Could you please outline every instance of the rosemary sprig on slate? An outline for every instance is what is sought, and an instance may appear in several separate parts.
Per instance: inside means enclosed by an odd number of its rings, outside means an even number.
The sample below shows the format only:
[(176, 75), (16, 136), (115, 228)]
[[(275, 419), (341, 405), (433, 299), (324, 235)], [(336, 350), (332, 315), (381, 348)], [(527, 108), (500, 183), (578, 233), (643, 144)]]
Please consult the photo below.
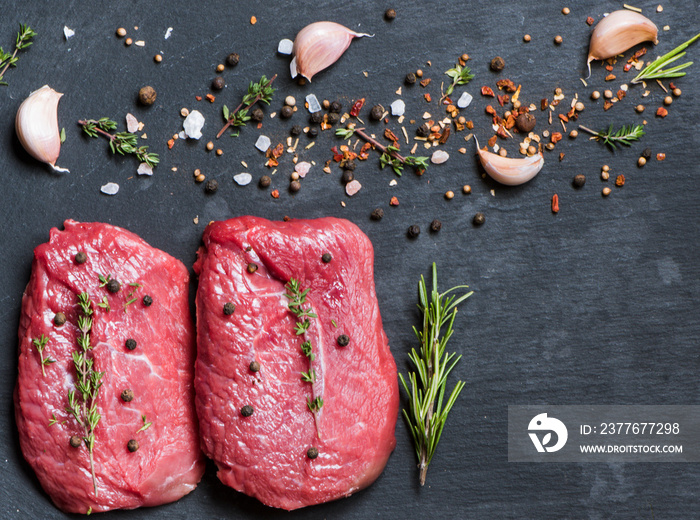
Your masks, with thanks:
[[(243, 127), (252, 118), (247, 114), (250, 108), (259, 101), (269, 105), (272, 99), (275, 89), (271, 87), (272, 82), (276, 79), (277, 75), (268, 80), (264, 74), (257, 83), (250, 82), (247, 93), (243, 98), (240, 104), (231, 112), (226, 104), (222, 108), (222, 114), (226, 123), (216, 136), (217, 140), (229, 127)], [(233, 137), (238, 136), (238, 131), (231, 134)]]
[(432, 269), (433, 286), (429, 292), (422, 275), (419, 284), (419, 307), (423, 316), (422, 330), (412, 328), (421, 345), (420, 351), (412, 350), (409, 356), (417, 371), (408, 374), (408, 384), (401, 373), (399, 377), (409, 399), (409, 408), (402, 411), (409, 425), (419, 462), (419, 477), (421, 485), (425, 484), (428, 467), (434, 454), (448, 415), (465, 384), (461, 380), (455, 385), (446, 402), (444, 402), (448, 376), (461, 357), (453, 353), (449, 354), (445, 351), (445, 347), (453, 332), (452, 328), (457, 312), (456, 306), (473, 294), (473, 290), (458, 297), (449, 294), (454, 291), (467, 288), (467, 286), (456, 286), (442, 293), (438, 293), (436, 267), (433, 262)]
[(646, 80), (675, 78), (685, 76), (686, 72), (679, 72), (694, 63), (688, 62), (662, 71), (662, 67), (666, 66), (683, 57), (686, 53), (682, 51), (700, 38), (700, 33), (674, 49), (668, 53), (658, 58), (646, 66), (632, 81), (632, 83), (638, 83)]
[(157, 153), (148, 153), (148, 146), (138, 146), (138, 135), (128, 132), (120, 132), (112, 134), (111, 131), (117, 129), (117, 123), (109, 118), (104, 117), (97, 120), (93, 119), (79, 120), (78, 124), (82, 126), (83, 130), (88, 136), (96, 138), (101, 135), (109, 140), (110, 149), (112, 153), (121, 155), (132, 154), (136, 156), (140, 162), (144, 163), (153, 168), (159, 163), (159, 157)]
[(0, 85), (6, 87), (7, 83), (3, 81), (3, 76), (9, 67), (15, 67), (19, 59), (17, 55), (19, 51), (29, 47), (32, 43), (31, 39), (38, 34), (27, 25), (20, 23), (20, 29), (17, 34), (14, 52), (12, 54), (3, 52), (5, 51), (0, 46)]
[(593, 135), (592, 140), (602, 140), (604, 144), (610, 146), (613, 150), (616, 149), (616, 144), (630, 146), (635, 141), (639, 140), (645, 133), (642, 125), (623, 125), (619, 130), (615, 131), (613, 129), (613, 125), (611, 124), (608, 129), (597, 132), (591, 129), (581, 125), (578, 125), (580, 129)]

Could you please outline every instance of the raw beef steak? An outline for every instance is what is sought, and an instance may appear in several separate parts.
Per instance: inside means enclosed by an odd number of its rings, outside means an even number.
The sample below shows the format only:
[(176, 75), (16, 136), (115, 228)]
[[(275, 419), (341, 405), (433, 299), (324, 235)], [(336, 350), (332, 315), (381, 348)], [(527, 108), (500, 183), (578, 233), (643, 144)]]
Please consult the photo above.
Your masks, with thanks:
[[(194, 268), (200, 279), (197, 294), (198, 351), (195, 373), (196, 403), (203, 449), (218, 464), (220, 481), (269, 505), (290, 510), (345, 497), (369, 485), (380, 475), (395, 444), (394, 430), (398, 411), (397, 370), (383, 329), (374, 286), (372, 244), (352, 222), (334, 218), (273, 222), (261, 218), (243, 217), (208, 225)], [(292, 280), (298, 283), (300, 292), (308, 290), (301, 308), (316, 315), (309, 317), (308, 329), (298, 336), (295, 332), (296, 323), (303, 320), (290, 311), (286, 285)], [(302, 381), (302, 373), (311, 378), (314, 382)], [(307, 341), (306, 354), (301, 345)]]
[[(19, 374), (14, 397), (21, 448), (47, 494), (62, 511), (81, 513), (152, 506), (173, 501), (194, 490), (204, 471), (193, 403), (194, 332), (188, 304), (188, 273), (183, 264), (126, 230), (100, 223), (79, 223), (68, 220), (63, 231), (52, 229), (49, 242), (36, 247), (31, 277), (23, 298), (19, 332)], [(75, 389), (77, 378), (73, 353), (83, 352), (79, 344), (78, 316), (83, 314), (77, 297), (85, 291), (90, 297), (93, 320), (87, 357), (94, 360), (94, 371), (104, 372), (96, 400), (96, 411), (102, 416), (94, 429), (94, 466), (97, 496), (93, 485), (86, 436), (76, 417), (68, 412), (70, 391)], [(82, 410), (81, 391), (75, 390), (78, 411)], [(41, 352), (37, 348), (44, 338), (46, 343)]]

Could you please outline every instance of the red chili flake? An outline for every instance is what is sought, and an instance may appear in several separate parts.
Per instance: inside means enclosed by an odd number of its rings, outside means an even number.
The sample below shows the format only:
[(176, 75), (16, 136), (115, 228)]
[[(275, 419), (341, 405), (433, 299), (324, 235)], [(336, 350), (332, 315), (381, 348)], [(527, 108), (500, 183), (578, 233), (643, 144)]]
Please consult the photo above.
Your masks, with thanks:
[(577, 119), (578, 115), (575, 110), (575, 107), (572, 107), (566, 115), (569, 120), (573, 120)]
[(399, 205), (399, 201), (397, 197), (395, 196), (391, 198), (390, 203), (391, 206), (397, 206)]
[(613, 73), (609, 74), (605, 77), (605, 81), (611, 81), (616, 79), (616, 77)]
[(484, 96), (496, 97), (493, 91), (490, 87), (486, 86), (483, 86), (481, 89), (481, 94)]
[(632, 65), (631, 63), (627, 63), (623, 68), (624, 72), (628, 72), (632, 67)]
[(270, 158), (265, 164), (265, 166), (270, 167), (270, 168), (279, 166), (279, 162), (275, 159), (274, 158)]
[(490, 115), (495, 116), (497, 115), (496, 110), (491, 105), (487, 105), (487, 106), (485, 109), (486, 113)]
[(606, 111), (613, 107), (614, 104), (609, 100), (605, 100), (604, 103), (604, 111)]
[(657, 109), (656, 116), (664, 118), (665, 117), (668, 115), (668, 112), (664, 107), (660, 107)]
[(671, 90), (675, 90), (676, 87), (672, 81), (671, 83), (670, 81), (669, 86)]
[(590, 26), (594, 24), (595, 20), (594, 18), (589, 16), (588, 18), (587, 16), (586, 23)]
[(279, 198), (279, 190), (276, 189), (271, 192), (271, 196), (276, 199)]
[(167, 143), (169, 149), (172, 149), (175, 143), (174, 139), (169, 139)]
[(198, 101), (201, 101), (202, 100), (202, 96), (197, 95), (196, 97), (195, 95), (195, 99)]
[(562, 151), (559, 155), (559, 160), (560, 162), (563, 161), (565, 155)]
[(623, 186), (625, 182), (625, 178), (624, 175), (621, 174), (616, 177), (615, 184), (616, 186), (621, 187)]
[(501, 124), (496, 131), (498, 136), (504, 139), (506, 139), (509, 137), (505, 130), (503, 125)]
[(563, 114), (558, 114), (559, 120), (560, 118), (563, 122), (567, 122), (569, 121), (567, 116)]
[(447, 141), (450, 135), (451, 131), (449, 126), (444, 129), (444, 130), (442, 134), (439, 139), (439, 143), (444, 145)]
[(425, 93), (424, 96), (424, 97), (427, 102), (431, 102), (431, 95), (429, 93)]
[(361, 160), (366, 160), (369, 156), (369, 149), (370, 151), (372, 145), (369, 143), (365, 143), (362, 147), (357, 157)]
[(465, 123), (466, 128), (471, 130), (472, 128), (473, 130), (474, 126), (473, 121), (470, 120)]
[(551, 135), (551, 139), (550, 137), (551, 142), (555, 144), (560, 141), (563, 137), (561, 132), (553, 132)]
[(549, 102), (547, 98), (543, 98), (541, 101), (541, 109), (542, 111), (546, 110), (549, 104)]
[(506, 92), (512, 93), (517, 91), (517, 88), (512, 80), (508, 79), (501, 79), (496, 83), (499, 90), (504, 90), (505, 88)]
[(664, 153), (657, 153), (656, 157), (658, 161), (662, 161), (665, 160), (666, 156), (666, 154)]
[(511, 113), (506, 119), (504, 123), (505, 128), (509, 130), (513, 128), (515, 125), (516, 119)]
[(361, 98), (361, 99), (355, 102), (352, 107), (350, 111), (350, 115), (354, 117), (357, 117), (365, 102), (365, 98)]
[(499, 103), (502, 107), (507, 103), (510, 101), (510, 96), (507, 94), (503, 94), (505, 95), (499, 95), (498, 94), (497, 99)]
[(214, 103), (215, 99), (216, 99), (214, 95), (210, 94), (208, 94), (207, 93), (206, 98), (210, 103)]
[(610, 64), (609, 64), (605, 66), (605, 68), (608, 72), (612, 72), (613, 70), (613, 66)]
[(626, 95), (626, 92), (620, 89), (620, 90), (617, 91), (616, 95), (618, 99), (618, 100), (622, 100)]
[(559, 211), (559, 201), (558, 196), (559, 195), (555, 194), (552, 196), (551, 207), (553, 213), (558, 213)]
[(384, 132), (384, 137), (389, 140), (393, 142), (393, 145), (397, 148), (399, 148), (398, 137), (388, 128), (386, 128)]
[(489, 147), (493, 147), (496, 143), (497, 139), (497, 135), (494, 135), (489, 139), (487, 143)]
[(446, 96), (444, 99), (443, 104), (446, 105), (452, 105), (453, 103), (453, 102), (450, 97)]
[(423, 87), (427, 87), (427, 85), (431, 82), (431, 78), (426, 78), (420, 81), (420, 85)]
[(275, 159), (281, 157), (284, 152), (284, 147), (282, 143), (279, 143), (273, 150), (272, 148), (271, 154)]
[(632, 57), (628, 59), (628, 63), (630, 64), (637, 61), (641, 56), (645, 55), (647, 51), (646, 47), (643, 48), (634, 53)]

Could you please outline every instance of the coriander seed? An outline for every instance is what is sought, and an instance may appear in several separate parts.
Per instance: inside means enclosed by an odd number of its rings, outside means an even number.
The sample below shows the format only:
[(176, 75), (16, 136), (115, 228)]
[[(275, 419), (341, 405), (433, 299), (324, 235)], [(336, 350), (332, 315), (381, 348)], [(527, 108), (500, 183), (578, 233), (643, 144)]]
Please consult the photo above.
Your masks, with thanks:
[(637, 113), (640, 113), (644, 112), (645, 108), (642, 104), (640, 104), (636, 106), (635, 109)]
[(125, 46), (131, 46), (133, 42), (132, 38), (126, 38), (125, 42)]
[(575, 107), (574, 107), (577, 112), (579, 112), (583, 111), (585, 107), (583, 103), (579, 101), (575, 103)]
[(290, 95), (286, 97), (284, 101), (285, 105), (289, 106), (290, 107), (294, 107), (296, 103), (295, 97)]
[(566, 15), (570, 14), (570, 9), (568, 7), (564, 7), (562, 10), (562, 14)]
[(612, 190), (608, 187), (604, 187), (602, 191), (602, 195), (606, 197), (610, 194)]
[(611, 169), (610, 168), (608, 165), (603, 165), (601, 168), (602, 171), (607, 172)]
[(292, 172), (291, 176), (290, 174), (290, 179), (293, 180), (298, 180), (300, 178), (299, 174), (295, 171), (296, 172)]
[(464, 185), (462, 190), (464, 194), (470, 194), (471, 192), (471, 186), (469, 185)]
[(454, 192), (452, 191), (447, 191), (444, 196), (448, 200), (450, 200), (454, 198)]
[(601, 174), (601, 180), (606, 181), (609, 179), (609, 172), (605, 171), (602, 171)]
[(569, 138), (574, 139), (578, 136), (578, 131), (576, 130), (571, 130), (569, 133)]
[(559, 45), (563, 42), (563, 38), (559, 35), (557, 35), (554, 39), (554, 43), (558, 45)]
[(157, 63), (161, 63), (163, 59), (162, 55), (160, 54), (156, 54), (154, 57), (154, 61)]
[(646, 164), (647, 160), (643, 157), (639, 157), (638, 162), (637, 160), (638, 167), (642, 167)]
[(214, 149), (214, 145), (211, 141), (206, 144), (206, 148), (208, 151), (212, 151)]
[(596, 100), (600, 98), (600, 92), (596, 90), (591, 93), (591, 98), (594, 100)]
[(126, 36), (127, 32), (125, 28), (121, 27), (116, 30), (116, 35), (121, 38), (125, 36)]
[(666, 96), (663, 101), (663, 103), (666, 105), (668, 105), (672, 104), (673, 100), (674, 99), (670, 96)]
[(680, 96), (682, 92), (680, 88), (674, 88), (672, 92), (674, 96), (678, 97)]
[(526, 33), (523, 37), (523, 41), (526, 42), (526, 43), (531, 41), (531, 35), (527, 34)]
[(218, 64), (216, 68), (216, 72), (223, 72), (224, 70), (224, 65), (222, 64)]
[(613, 92), (610, 90), (605, 90), (603, 94), (604, 98), (607, 99), (612, 99), (614, 96)]
[(415, 73), (415, 75), (417, 78), (421, 78), (423, 77), (423, 73), (422, 69), (418, 69)]

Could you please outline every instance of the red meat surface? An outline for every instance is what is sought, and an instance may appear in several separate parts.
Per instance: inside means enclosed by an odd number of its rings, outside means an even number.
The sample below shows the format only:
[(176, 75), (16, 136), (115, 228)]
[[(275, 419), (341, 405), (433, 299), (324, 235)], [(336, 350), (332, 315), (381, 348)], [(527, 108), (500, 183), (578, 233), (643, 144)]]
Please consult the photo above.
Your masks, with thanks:
[[(195, 374), (196, 403), (203, 449), (217, 464), (220, 481), (271, 506), (290, 510), (347, 496), (371, 484), (380, 475), (395, 444), (394, 430), (398, 412), (397, 370), (383, 329), (374, 287), (373, 250), (370, 240), (351, 222), (334, 218), (273, 222), (251, 216), (211, 223), (205, 231), (195, 270), (200, 277), (197, 295), (198, 350)], [(293, 277), (303, 289), (308, 289), (307, 304), (316, 315), (304, 337), (312, 343), (315, 359), (311, 363), (301, 350), (302, 337), (295, 334), (296, 317), (289, 311), (285, 286)], [(306, 402), (320, 396), (324, 403), (315, 419)], [(315, 369), (317, 376), (315, 384), (302, 381), (300, 373)], [(339, 335), (348, 335), (350, 344), (341, 348), (336, 341)], [(228, 301), (236, 306), (231, 316), (222, 311)], [(245, 418), (241, 412), (243, 406), (253, 406), (253, 414)], [(310, 447), (318, 448), (317, 459), (306, 455)], [(252, 360), (260, 364), (258, 373), (249, 369)], [(321, 258), (327, 252), (333, 257), (327, 264)], [(258, 267), (252, 274), (248, 268), (250, 263)]]
[[(201, 455), (193, 399), (194, 331), (188, 305), (188, 272), (182, 263), (123, 229), (100, 223), (79, 223), (68, 220), (63, 231), (52, 229), (49, 242), (36, 247), (31, 278), (23, 297), (19, 331), (19, 372), (14, 398), (21, 448), (47, 494), (62, 511), (81, 513), (152, 506), (173, 501), (194, 490), (205, 469)], [(94, 461), (98, 493), (94, 493), (87, 446), (70, 447), (69, 438), (84, 435), (76, 419), (66, 411), (69, 390), (73, 389), (77, 378), (72, 353), (78, 351), (77, 296), (83, 291), (90, 295), (94, 317), (91, 340), (95, 371), (104, 372), (96, 406), (101, 418), (95, 430)], [(43, 354), (57, 362), (41, 367), (40, 354), (31, 341), (43, 335), (49, 339)], [(120, 282), (122, 288), (115, 294), (100, 286), (99, 275), (110, 276)], [(63, 326), (54, 325), (54, 315), (60, 311), (68, 318)], [(135, 396), (131, 402), (122, 401), (121, 392), (130, 388)], [(79, 265), (74, 259), (79, 250), (86, 253), (88, 261)], [(137, 452), (129, 452), (126, 444), (133, 438), (139, 445)], [(124, 342), (131, 338), (138, 343), (134, 350), (127, 349)], [(95, 305), (106, 297), (110, 311)], [(143, 296), (151, 296), (152, 305), (144, 305)], [(143, 415), (152, 426), (139, 432), (144, 424)]]

